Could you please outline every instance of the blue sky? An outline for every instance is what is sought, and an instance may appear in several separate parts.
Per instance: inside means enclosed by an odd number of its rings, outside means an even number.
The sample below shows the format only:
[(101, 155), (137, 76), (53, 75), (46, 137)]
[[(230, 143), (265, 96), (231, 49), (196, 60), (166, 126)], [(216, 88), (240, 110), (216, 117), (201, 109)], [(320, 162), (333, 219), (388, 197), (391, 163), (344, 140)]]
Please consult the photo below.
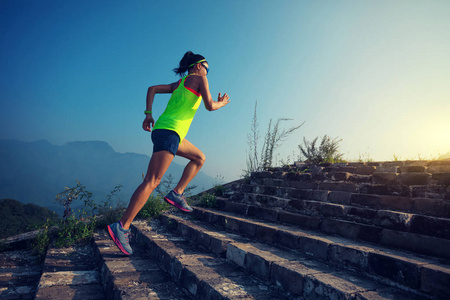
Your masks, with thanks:
[[(223, 176), (226, 181), (239, 178), (246, 166), (247, 139), (256, 102), (261, 135), (265, 133), (269, 120), (282, 117), (294, 119), (284, 123), (287, 128), (305, 122), (277, 151), (277, 158), (285, 160), (299, 154), (298, 145), (304, 137), (310, 140), (317, 136), (327, 135), (342, 138), (341, 149), (346, 159), (392, 160), (395, 155), (403, 159), (433, 158), (450, 150), (450, 1), (236, 1), (51, 1), (1, 0), (0, 5), (0, 139), (16, 139), (27, 141), (45, 139), (59, 146), (69, 141), (99, 140), (108, 142), (117, 152), (135, 152), (151, 155), (151, 136), (141, 129), (146, 91), (150, 85), (175, 82), (177, 78), (172, 71), (187, 50), (206, 56), (210, 66), (209, 80), (212, 96), (226, 92), (230, 95), (230, 105), (210, 113), (202, 106), (198, 112), (187, 138), (204, 152), (207, 158), (203, 171), (212, 176)], [(169, 96), (158, 95), (152, 110), (157, 117), (165, 108)]]

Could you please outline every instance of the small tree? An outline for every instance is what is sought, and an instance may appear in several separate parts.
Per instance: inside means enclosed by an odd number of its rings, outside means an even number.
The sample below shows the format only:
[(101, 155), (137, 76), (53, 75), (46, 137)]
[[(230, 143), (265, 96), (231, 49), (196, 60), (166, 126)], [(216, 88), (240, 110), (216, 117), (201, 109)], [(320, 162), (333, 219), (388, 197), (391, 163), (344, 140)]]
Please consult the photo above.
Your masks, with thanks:
[(329, 163), (343, 162), (343, 154), (339, 152), (339, 143), (343, 140), (336, 138), (332, 139), (326, 135), (322, 138), (322, 140), (318, 148), (316, 145), (318, 138), (317, 136), (313, 141), (309, 142), (305, 137), (303, 138), (304, 146), (298, 145), (302, 155), (306, 158), (306, 161), (313, 163), (331, 162)]

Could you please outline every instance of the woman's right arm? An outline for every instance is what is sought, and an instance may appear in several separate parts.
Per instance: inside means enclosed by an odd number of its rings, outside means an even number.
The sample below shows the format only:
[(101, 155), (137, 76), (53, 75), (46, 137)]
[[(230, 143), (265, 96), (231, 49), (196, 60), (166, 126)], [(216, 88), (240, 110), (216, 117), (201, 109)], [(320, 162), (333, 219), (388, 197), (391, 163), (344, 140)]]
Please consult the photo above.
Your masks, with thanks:
[[(179, 82), (175, 82), (175, 83), (163, 85), (157, 85), (149, 87), (147, 92), (146, 103), (146, 111), (152, 111), (152, 107), (155, 95), (155, 94), (160, 93), (171, 93), (175, 90), (178, 85)], [(148, 113), (143, 123), (143, 129), (150, 132), (152, 127), (153, 127), (155, 122), (153, 118), (151, 113)]]
[(229, 102), (229, 96), (225, 93), (222, 97), (220, 92), (217, 101), (213, 100), (209, 90), (209, 84), (207, 80), (206, 76), (200, 76), (200, 92), (202, 96), (204, 104), (207, 110), (210, 111), (216, 110), (228, 104)]

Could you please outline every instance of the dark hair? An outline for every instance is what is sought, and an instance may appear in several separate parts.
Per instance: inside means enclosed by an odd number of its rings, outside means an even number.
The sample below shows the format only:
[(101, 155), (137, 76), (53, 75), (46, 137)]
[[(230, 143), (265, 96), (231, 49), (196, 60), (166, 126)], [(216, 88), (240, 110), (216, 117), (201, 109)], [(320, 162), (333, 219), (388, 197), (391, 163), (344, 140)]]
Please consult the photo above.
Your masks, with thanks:
[(180, 62), (178, 67), (172, 70), (178, 75), (182, 76), (189, 70), (191, 65), (201, 60), (205, 59), (202, 55), (198, 54), (195, 54), (191, 51), (187, 51), (184, 55)]

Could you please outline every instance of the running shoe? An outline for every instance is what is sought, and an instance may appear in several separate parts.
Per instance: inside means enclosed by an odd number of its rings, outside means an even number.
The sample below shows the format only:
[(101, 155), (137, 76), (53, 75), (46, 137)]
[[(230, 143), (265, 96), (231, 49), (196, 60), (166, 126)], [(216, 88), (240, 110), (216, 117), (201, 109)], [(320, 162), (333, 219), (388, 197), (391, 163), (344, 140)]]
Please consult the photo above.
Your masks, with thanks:
[(131, 255), (133, 251), (132, 250), (129, 243), (131, 233), (131, 229), (125, 230), (125, 228), (124, 230), (120, 221), (119, 221), (115, 223), (107, 226), (108, 227), (108, 231), (112, 239), (115, 243), (121, 252), (122, 252), (127, 255)]
[(188, 212), (192, 212), (193, 210), (187, 203), (184, 194), (179, 194), (172, 190), (164, 197), (165, 201), (174, 206), (178, 208), (183, 211)]

